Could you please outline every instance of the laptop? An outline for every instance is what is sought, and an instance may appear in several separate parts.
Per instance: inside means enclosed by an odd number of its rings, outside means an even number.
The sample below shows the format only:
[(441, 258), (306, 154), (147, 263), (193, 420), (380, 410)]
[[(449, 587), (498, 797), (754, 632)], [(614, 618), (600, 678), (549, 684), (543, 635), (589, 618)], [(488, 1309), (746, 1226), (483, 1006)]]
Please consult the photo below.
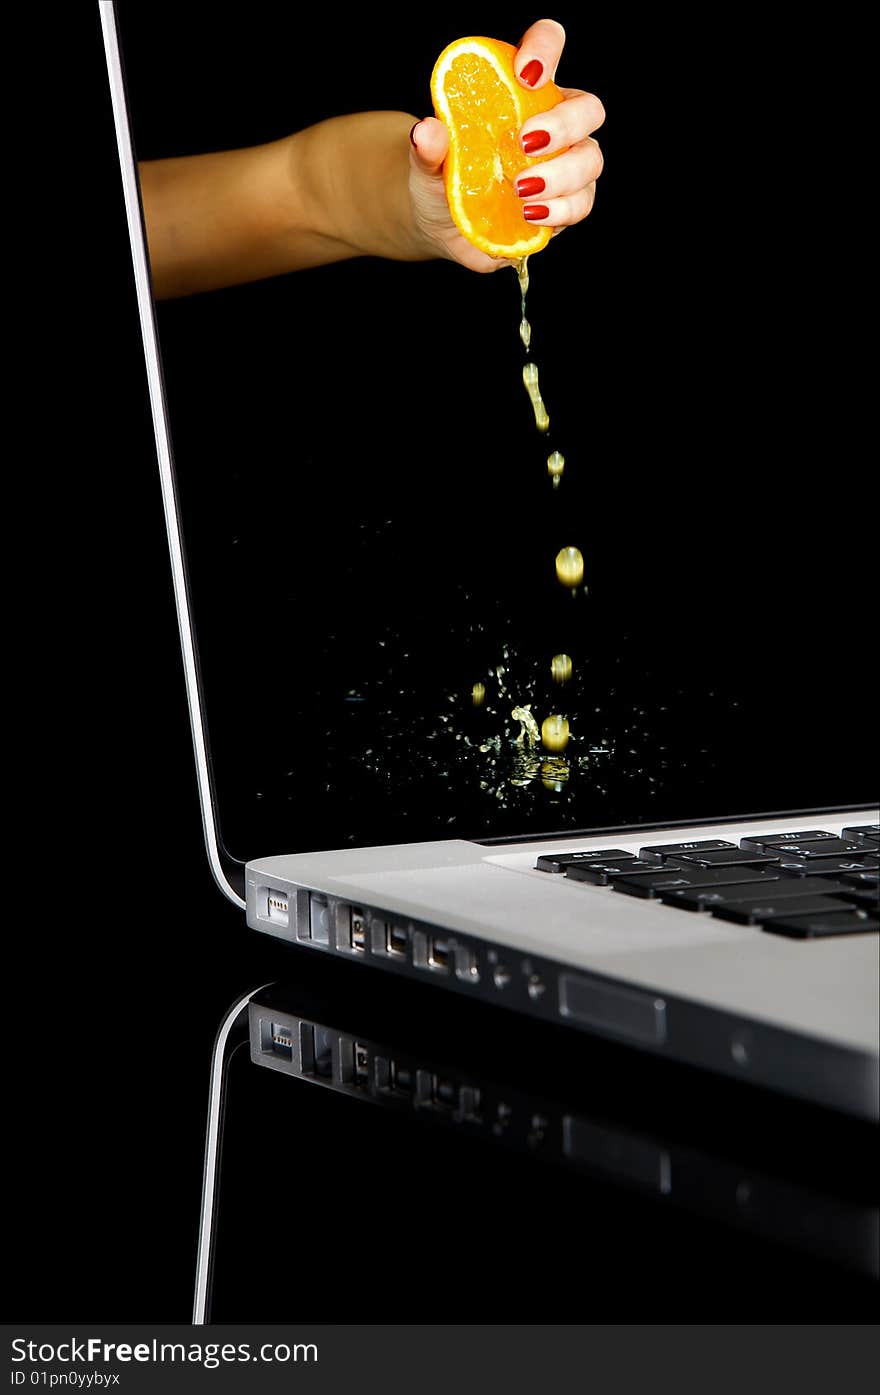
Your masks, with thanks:
[[(289, 942), (301, 953), (336, 958), (446, 992), (452, 1014), (464, 996), (781, 1092), (870, 1119), (878, 1118), (878, 818), (865, 676), (875, 553), (869, 511), (847, 480), (863, 453), (864, 373), (848, 330), (839, 280), (849, 209), (843, 180), (836, 208), (802, 217), (803, 156), (785, 137), (815, 39), (762, 25), (762, 51), (727, 30), (697, 73), (683, 61), (679, 19), (634, 44), (608, 17), (599, 28), (566, 11), (566, 65), (615, 112), (602, 136), (607, 162), (594, 214), (532, 261), (529, 318), (552, 430), (537, 434), (522, 384), (519, 289), (509, 271), (479, 278), (447, 263), (348, 262), (158, 305), (152, 293), (135, 161), (260, 143), (347, 109), (427, 110), (426, 77), (440, 48), (473, 26), (455, 8), (389, 39), (381, 73), (363, 64), (359, 19), (334, 52), (334, 92), (317, 66), (290, 81), (289, 56), (310, 21), (280, 12), (253, 25), (100, 4), (143, 333), (208, 857), (218, 886), (255, 931)], [(760, 141), (780, 158), (751, 170), (748, 195), (728, 178), (741, 154), (741, 120), (724, 95), (734, 82), (761, 97)], [(658, 57), (683, 111), (675, 132), (679, 177), (670, 193), (667, 150), (645, 136), (656, 116)], [(561, 752), (532, 737), (547, 716), (565, 716), (571, 739)], [(585, 562), (578, 586), (561, 586), (553, 559), (576, 546)], [(547, 472), (549, 446), (567, 461), (558, 488)], [(509, 35), (519, 18), (499, 9), (493, 31)]]

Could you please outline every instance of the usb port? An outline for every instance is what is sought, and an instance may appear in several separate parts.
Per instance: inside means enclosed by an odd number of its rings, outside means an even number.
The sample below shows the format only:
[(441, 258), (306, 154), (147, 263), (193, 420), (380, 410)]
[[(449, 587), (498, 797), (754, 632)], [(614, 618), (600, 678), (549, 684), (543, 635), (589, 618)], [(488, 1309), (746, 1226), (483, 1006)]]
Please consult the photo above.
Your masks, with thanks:
[(309, 924), (306, 938), (314, 943), (329, 946), (331, 942), (332, 911), (329, 903), (326, 898), (310, 893), (309, 898)]
[(267, 907), (266, 914), (268, 920), (284, 926), (289, 926), (289, 899), (287, 893), (269, 889), (267, 893)]
[(350, 946), (352, 950), (365, 953), (367, 935), (365, 918), (362, 911), (352, 907), (350, 925)]
[(430, 938), (428, 961), (430, 968), (448, 973), (451, 955), (449, 941), (445, 938), (435, 936)]
[(408, 935), (406, 929), (389, 924), (386, 929), (386, 951), (389, 955), (401, 957), (406, 955), (408, 948)]
[(359, 1042), (355, 1042), (354, 1047), (354, 1073), (356, 1080), (362, 1083), (366, 1080), (369, 1074), (369, 1051), (367, 1046)]
[(392, 1059), (390, 1071), (390, 1087), (392, 1092), (409, 1096), (413, 1090), (413, 1072), (407, 1067), (401, 1065)]

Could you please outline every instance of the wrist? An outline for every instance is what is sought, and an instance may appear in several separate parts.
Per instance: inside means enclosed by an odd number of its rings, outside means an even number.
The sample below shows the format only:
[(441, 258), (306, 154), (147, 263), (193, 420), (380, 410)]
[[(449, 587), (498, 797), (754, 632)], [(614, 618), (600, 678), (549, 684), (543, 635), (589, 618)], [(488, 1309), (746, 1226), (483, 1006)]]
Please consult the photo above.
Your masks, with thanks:
[(286, 204), (291, 235), (306, 233), (329, 253), (328, 259), (369, 255), (407, 261), (424, 260), (438, 255), (417, 223), (410, 192), (411, 148), (409, 134), (417, 118), (406, 112), (362, 112), (330, 119), (286, 138)]

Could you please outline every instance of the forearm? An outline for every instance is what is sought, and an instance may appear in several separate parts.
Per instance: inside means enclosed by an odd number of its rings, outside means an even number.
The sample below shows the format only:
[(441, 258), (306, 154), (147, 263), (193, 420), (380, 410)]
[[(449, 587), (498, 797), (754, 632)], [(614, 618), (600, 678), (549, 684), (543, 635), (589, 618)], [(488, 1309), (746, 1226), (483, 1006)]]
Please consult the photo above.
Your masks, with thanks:
[(334, 118), (267, 145), (242, 150), (142, 163), (140, 173), (154, 284), (158, 298), (179, 296), (272, 276), (365, 254), (413, 261), (429, 255), (414, 229), (408, 190), (409, 156), (408, 132), (415, 118), (400, 112), (372, 112)]

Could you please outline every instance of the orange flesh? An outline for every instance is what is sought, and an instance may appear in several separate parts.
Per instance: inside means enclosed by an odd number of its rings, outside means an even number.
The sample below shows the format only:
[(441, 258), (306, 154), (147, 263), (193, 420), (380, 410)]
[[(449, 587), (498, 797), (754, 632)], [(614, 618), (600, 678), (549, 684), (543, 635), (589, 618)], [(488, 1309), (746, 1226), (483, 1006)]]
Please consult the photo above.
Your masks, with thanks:
[(523, 203), (516, 193), (514, 181), (526, 168), (552, 157), (544, 154), (528, 157), (523, 152), (518, 136), (524, 122), (531, 116), (550, 109), (563, 99), (561, 91), (552, 81), (536, 92), (521, 87), (514, 75), (513, 66), (516, 50), (510, 45), (484, 38), (459, 40), (447, 47), (435, 66), (432, 87), (435, 110), (450, 130), (450, 148), (444, 167), (444, 179), (452, 217), (464, 236), (491, 256), (519, 259), (543, 248), (550, 239), (551, 229), (532, 225), (523, 216)]
[(470, 53), (454, 59), (445, 83), (445, 91), (455, 125), (460, 151), (461, 200), (464, 212), (476, 233), (493, 242), (513, 244), (529, 234), (522, 212), (522, 202), (516, 193), (513, 181), (526, 164), (517, 136), (519, 124), (518, 113), (512, 95), (486, 60)]

